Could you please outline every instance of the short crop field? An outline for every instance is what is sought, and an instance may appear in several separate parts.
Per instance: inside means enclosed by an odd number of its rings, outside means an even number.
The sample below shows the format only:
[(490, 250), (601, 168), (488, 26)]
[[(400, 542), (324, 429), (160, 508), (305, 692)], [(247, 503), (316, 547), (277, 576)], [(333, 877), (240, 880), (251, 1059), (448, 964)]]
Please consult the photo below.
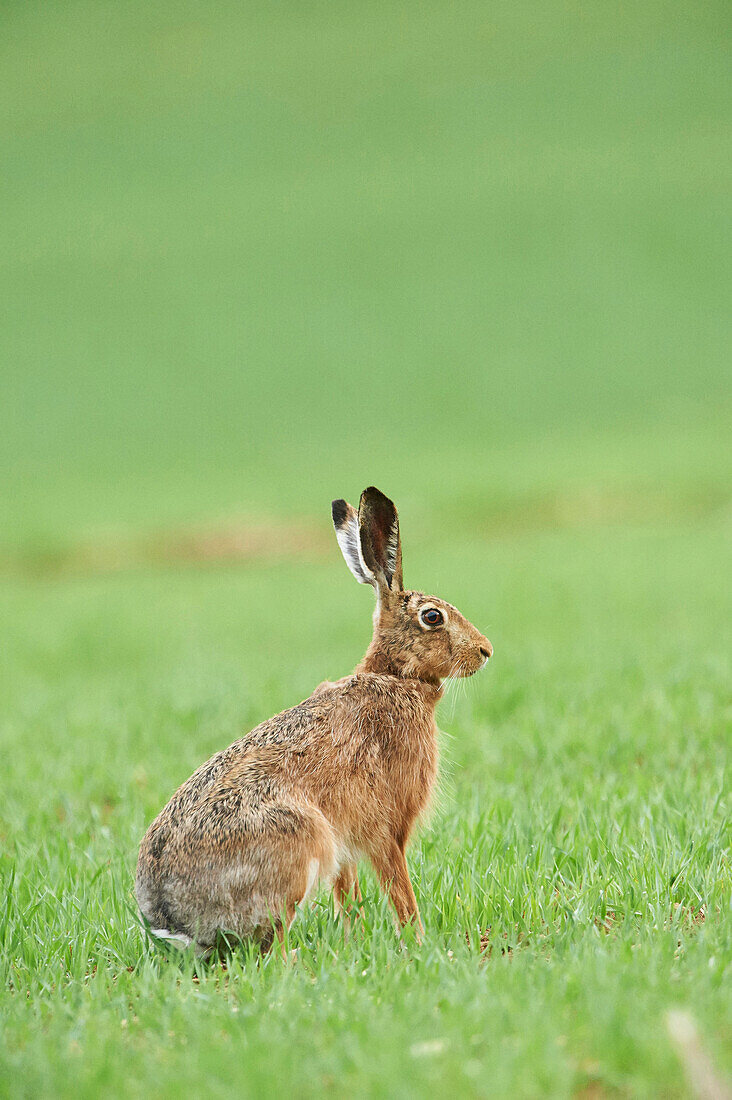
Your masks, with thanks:
[[(322, 1096), (691, 1096), (694, 1063), (721, 1080), (732, 1072), (729, 489), (728, 266), (724, 234), (721, 16), (714, 5), (569, 6), (545, 5), (266, 5), (6, 4), (0, 61), (10, 96), (0, 124), (2, 174), (0, 483), (0, 1096)], [(347, 937), (326, 893), (292, 927), (293, 962), (244, 950), (210, 965), (163, 953), (142, 934), (131, 891), (138, 843), (148, 823), (195, 766), (249, 728), (354, 667), (369, 640), (372, 594), (347, 573), (330, 527), (329, 499), (357, 494), (375, 482), (400, 506), (406, 583), (454, 601), (494, 642), (495, 659), (470, 682), (450, 684), (438, 711), (443, 768), (437, 798), (408, 855), (426, 936), (401, 938), (366, 866), (364, 918)], [(696, 1032), (679, 1045), (668, 1014), (682, 1011)]]

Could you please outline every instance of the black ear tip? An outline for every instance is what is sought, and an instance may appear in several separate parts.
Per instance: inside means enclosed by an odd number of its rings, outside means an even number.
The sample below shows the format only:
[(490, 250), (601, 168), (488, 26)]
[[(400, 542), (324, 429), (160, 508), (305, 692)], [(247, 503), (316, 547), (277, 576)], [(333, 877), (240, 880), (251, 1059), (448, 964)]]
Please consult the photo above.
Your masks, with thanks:
[(394, 509), (393, 501), (380, 490), (373, 485), (365, 488), (361, 496), (361, 500), (367, 500), (371, 502), (384, 504), (385, 503)]
[(336, 527), (341, 527), (346, 520), (348, 513), (348, 506), (346, 501), (342, 499), (337, 499), (332, 501), (332, 514), (333, 522)]

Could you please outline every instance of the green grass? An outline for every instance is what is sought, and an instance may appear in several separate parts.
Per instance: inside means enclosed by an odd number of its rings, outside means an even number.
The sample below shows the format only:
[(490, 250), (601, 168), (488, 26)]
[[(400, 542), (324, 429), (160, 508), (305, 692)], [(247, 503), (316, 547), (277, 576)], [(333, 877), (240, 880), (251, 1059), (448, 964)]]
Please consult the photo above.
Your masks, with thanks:
[[(690, 1096), (665, 1020), (670, 1009), (689, 1011), (717, 1074), (732, 1073), (732, 884), (729, 781), (730, 684), (728, 274), (723, 171), (729, 152), (721, 7), (654, 2), (622, 9), (599, 3), (361, 5), (6, 3), (0, 45), (4, 108), (0, 115), (0, 418), (0, 879), (0, 1096), (223, 1095)], [(93, 541), (130, 544), (184, 524), (297, 524), (327, 530), (330, 497), (354, 497), (373, 481), (400, 506), (407, 582), (451, 599), (492, 639), (496, 655), (485, 673), (449, 691), (438, 713), (444, 751), (440, 793), (408, 856), (427, 934), (403, 946), (368, 870), (364, 923), (347, 941), (325, 894), (293, 927), (294, 964), (239, 952), (224, 967), (168, 958), (142, 937), (131, 893), (137, 844), (151, 818), (198, 763), (255, 724), (353, 667), (370, 637), (371, 593), (352, 582), (334, 542), (291, 556), (185, 567), (137, 558), (117, 573), (55, 572), (51, 565)]]
[[(326, 896), (294, 928), (297, 963), (238, 957), (227, 968), (206, 967), (193, 982), (190, 963), (171, 962), (143, 941), (130, 896), (136, 845), (149, 819), (198, 762), (252, 724), (304, 695), (322, 675), (337, 676), (354, 664), (368, 631), (370, 593), (354, 584), (334, 549), (331, 563), (19, 585), (3, 595), (2, 615), (15, 645), (5, 655), (4, 788), (2, 970), (6, 984), (1, 1074), (8, 1094), (168, 1094), (180, 1085), (213, 1094), (323, 1091), (411, 1095), (448, 1085), (463, 1094), (569, 1094), (595, 1083), (611, 1094), (685, 1095), (678, 1066), (663, 1026), (669, 1007), (690, 1008), (718, 1067), (730, 1067), (730, 851), (725, 702), (730, 673), (718, 645), (729, 614), (718, 598), (724, 548), (716, 522), (699, 531), (642, 529), (524, 536), (486, 546), (481, 540), (418, 551), (419, 532), (405, 530), (408, 576), (421, 583), (439, 568), (446, 596), (458, 598), (495, 641), (495, 662), (441, 709), (446, 773), (433, 815), (409, 856), (426, 930), (425, 943), (402, 950), (385, 906), (369, 881), (364, 928), (345, 943)], [(492, 954), (481, 959), (478, 941), (489, 928)]]

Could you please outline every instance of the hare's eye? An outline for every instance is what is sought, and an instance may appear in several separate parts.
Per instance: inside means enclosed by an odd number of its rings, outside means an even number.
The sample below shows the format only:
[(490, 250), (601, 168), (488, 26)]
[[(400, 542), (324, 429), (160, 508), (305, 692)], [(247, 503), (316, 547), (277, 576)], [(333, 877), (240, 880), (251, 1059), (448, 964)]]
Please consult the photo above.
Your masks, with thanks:
[(439, 625), (443, 622), (443, 616), (441, 612), (434, 608), (427, 608), (421, 612), (420, 616), (424, 624), (433, 627)]

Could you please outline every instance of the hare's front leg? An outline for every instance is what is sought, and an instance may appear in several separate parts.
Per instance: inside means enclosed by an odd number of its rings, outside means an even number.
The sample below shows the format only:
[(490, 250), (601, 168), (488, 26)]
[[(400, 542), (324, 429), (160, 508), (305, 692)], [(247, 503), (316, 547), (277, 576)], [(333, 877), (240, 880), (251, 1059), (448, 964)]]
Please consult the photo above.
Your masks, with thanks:
[(401, 925), (413, 924), (417, 941), (421, 943), (421, 934), (424, 930), (410, 878), (403, 848), (395, 841), (391, 841), (382, 849), (371, 853), (371, 859), (383, 887), (388, 894), (396, 912), (397, 917)]
[(340, 870), (333, 886), (336, 913), (343, 913), (347, 923), (351, 914), (355, 910), (356, 915), (362, 915), (361, 903), (362, 898), (357, 873), (357, 866), (355, 862), (344, 865)]

